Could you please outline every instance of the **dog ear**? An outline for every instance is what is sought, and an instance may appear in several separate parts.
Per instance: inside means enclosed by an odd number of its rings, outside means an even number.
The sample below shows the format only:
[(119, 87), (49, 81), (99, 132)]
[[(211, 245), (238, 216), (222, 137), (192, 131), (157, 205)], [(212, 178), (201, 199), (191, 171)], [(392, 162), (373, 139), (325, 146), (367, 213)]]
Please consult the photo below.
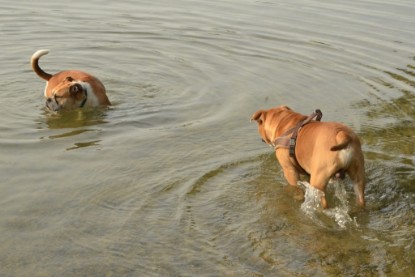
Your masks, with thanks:
[(250, 121), (256, 120), (258, 124), (262, 124), (265, 119), (266, 112), (263, 110), (259, 110), (255, 112), (252, 116)]

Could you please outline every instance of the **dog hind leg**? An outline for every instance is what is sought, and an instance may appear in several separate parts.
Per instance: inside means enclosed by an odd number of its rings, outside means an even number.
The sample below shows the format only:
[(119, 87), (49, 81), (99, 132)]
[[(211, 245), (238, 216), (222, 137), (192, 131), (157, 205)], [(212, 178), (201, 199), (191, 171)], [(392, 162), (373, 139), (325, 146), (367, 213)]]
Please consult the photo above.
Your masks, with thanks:
[(362, 208), (364, 208), (365, 204), (364, 192), (365, 188), (365, 174), (363, 158), (361, 158), (354, 161), (347, 170), (347, 173), (351, 179), (353, 183), (354, 189), (355, 192), (358, 205)]
[(314, 188), (319, 190), (323, 193), (321, 197), (321, 204), (324, 210), (328, 208), (328, 204), (325, 195), (325, 189), (327, 184), (330, 179), (330, 176), (326, 176), (322, 174), (312, 174), (310, 178), (310, 185)]

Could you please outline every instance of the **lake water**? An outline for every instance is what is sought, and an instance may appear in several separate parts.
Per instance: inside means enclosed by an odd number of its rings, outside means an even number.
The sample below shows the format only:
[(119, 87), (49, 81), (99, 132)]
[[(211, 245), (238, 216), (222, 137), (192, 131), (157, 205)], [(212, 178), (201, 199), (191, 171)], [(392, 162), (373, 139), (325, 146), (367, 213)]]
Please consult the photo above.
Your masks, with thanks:
[[(118, 1), (10, 1), (0, 0), (0, 91), (0, 276), (415, 276), (415, 129), (415, 4), (408, 0), (319, 1), (288, 0), (278, 1), (230, 0), (214, 1), (186, 0)], [(366, 162), (366, 210), (358, 211), (350, 181), (328, 187), (330, 210), (322, 211), (312, 203), (313, 191), (304, 184), (307, 195), (305, 204), (295, 200), (271, 149), (261, 142), (255, 125), (248, 120), (256, 110), (285, 104), (305, 115), (321, 108), (324, 121), (340, 121), (350, 126), (361, 136)], [(52, 51), (39, 62), (46, 72), (54, 73), (66, 69), (81, 69), (101, 78), (114, 105), (107, 109), (76, 111), (53, 114), (45, 110), (43, 96), (44, 82), (31, 71), (29, 60), (34, 51), (46, 48)]]

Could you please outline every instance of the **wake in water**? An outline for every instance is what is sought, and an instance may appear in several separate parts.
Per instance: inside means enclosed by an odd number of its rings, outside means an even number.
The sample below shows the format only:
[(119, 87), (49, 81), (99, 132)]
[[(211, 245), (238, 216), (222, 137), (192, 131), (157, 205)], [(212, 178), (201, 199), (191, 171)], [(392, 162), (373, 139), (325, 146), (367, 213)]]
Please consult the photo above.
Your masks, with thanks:
[(305, 199), (301, 206), (301, 210), (316, 223), (324, 227), (336, 227), (342, 229), (346, 229), (349, 227), (359, 227), (355, 219), (351, 218), (349, 214), (349, 204), (347, 200), (347, 193), (341, 181), (339, 179), (328, 184), (327, 190), (333, 195), (334, 204), (333, 208), (322, 209), (321, 204), (321, 196), (323, 196), (323, 192), (314, 188), (307, 182), (303, 181), (298, 183), (299, 186), (304, 188), (305, 192)]

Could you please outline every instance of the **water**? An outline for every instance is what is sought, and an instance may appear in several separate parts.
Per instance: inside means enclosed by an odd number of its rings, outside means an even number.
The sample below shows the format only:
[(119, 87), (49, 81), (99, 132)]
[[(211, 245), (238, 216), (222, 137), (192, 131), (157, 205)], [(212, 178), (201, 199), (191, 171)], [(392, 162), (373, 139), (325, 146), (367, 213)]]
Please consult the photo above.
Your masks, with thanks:
[[(339, 230), (351, 228), (359, 226), (356, 221), (356, 217), (352, 218), (350, 215), (350, 209), (351, 205), (348, 201), (347, 191), (346, 190), (343, 182), (339, 181), (330, 182), (327, 187), (327, 194), (331, 194), (335, 201), (330, 205), (331, 207), (323, 210), (321, 206), (321, 197), (325, 194), (321, 191), (314, 188), (306, 181), (301, 181), (298, 185), (305, 191), (303, 203), (301, 205), (301, 210), (315, 223), (323, 227), (327, 227), (331, 229), (335, 228), (334, 223), (338, 225)], [(318, 218), (322, 216), (326, 216), (326, 223)]]
[[(415, 7), (411, 1), (322, 1), (162, 1), (48, 1), (0, 1), (1, 66), (0, 153), (0, 276), (372, 276), (415, 276), (415, 194), (414, 113), (415, 89)], [(340, 121), (352, 127), (362, 139), (366, 163), (366, 211), (357, 210), (350, 181), (329, 185), (329, 211), (295, 200), (271, 149), (262, 144), (250, 117), (256, 110), (284, 104), (306, 115), (320, 107), (325, 121)], [(52, 51), (39, 62), (50, 73), (65, 69), (80, 69), (92, 73), (103, 81), (113, 104), (110, 108), (54, 114), (44, 111), (43, 83), (30, 69), (29, 60), (33, 52), (44, 47)]]

